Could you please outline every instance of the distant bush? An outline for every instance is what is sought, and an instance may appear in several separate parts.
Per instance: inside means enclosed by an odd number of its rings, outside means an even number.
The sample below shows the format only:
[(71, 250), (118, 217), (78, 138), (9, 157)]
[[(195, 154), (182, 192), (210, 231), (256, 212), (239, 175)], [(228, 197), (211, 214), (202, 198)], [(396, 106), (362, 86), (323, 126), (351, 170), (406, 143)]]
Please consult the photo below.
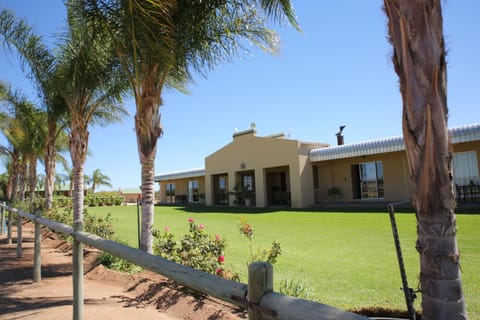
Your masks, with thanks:
[(89, 194), (85, 197), (84, 202), (85, 205), (92, 206), (116, 206), (121, 205), (124, 201), (124, 196), (121, 195), (117, 192), (100, 192), (93, 194)]
[[(87, 210), (88, 209), (84, 209), (83, 226), (83, 230), (101, 237), (107, 239), (112, 239), (115, 233), (113, 225), (113, 220), (112, 216), (109, 212), (106, 217), (97, 217), (89, 214)], [(71, 206), (67, 208), (55, 208), (44, 213), (43, 216), (48, 219), (54, 221), (68, 225), (73, 226), (73, 210)], [(68, 235), (60, 234), (64, 238), (68, 238)]]

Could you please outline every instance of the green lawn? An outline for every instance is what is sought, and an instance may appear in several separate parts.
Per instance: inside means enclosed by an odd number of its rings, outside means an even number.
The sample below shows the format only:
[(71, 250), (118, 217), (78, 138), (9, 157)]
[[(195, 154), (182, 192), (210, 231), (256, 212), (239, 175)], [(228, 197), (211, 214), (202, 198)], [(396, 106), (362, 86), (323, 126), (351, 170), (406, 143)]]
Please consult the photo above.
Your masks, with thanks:
[[(255, 228), (255, 240), (260, 248), (265, 248), (274, 240), (280, 241), (282, 248), (282, 254), (274, 267), (275, 287), (284, 279), (298, 279), (311, 286), (317, 301), (344, 309), (370, 307), (383, 307), (395, 309), (405, 309), (403, 293), (400, 289), (401, 283), (388, 213), (336, 213), (293, 211), (279, 211), (264, 213), (196, 212), (177, 207), (155, 207), (155, 227), (162, 229), (168, 226), (175, 235), (184, 235), (188, 229), (187, 219), (192, 216), (197, 224), (205, 224), (207, 231), (213, 234), (220, 234), (227, 239), (226, 266), (242, 274), (242, 281), (246, 282), (246, 264), (249, 259), (248, 241), (238, 232), (239, 217), (245, 218)], [(462, 254), (463, 281), (470, 319), (480, 319), (480, 215), (457, 215), (459, 249)], [(418, 255), (415, 249), (416, 231), (414, 214), (397, 214), (397, 223), (410, 286), (416, 289), (418, 282)], [(89, 213), (103, 215), (109, 212), (116, 218), (116, 234), (133, 246), (137, 246), (136, 206), (124, 207), (100, 207), (88, 208)], [(419, 298), (415, 308), (420, 309)]]

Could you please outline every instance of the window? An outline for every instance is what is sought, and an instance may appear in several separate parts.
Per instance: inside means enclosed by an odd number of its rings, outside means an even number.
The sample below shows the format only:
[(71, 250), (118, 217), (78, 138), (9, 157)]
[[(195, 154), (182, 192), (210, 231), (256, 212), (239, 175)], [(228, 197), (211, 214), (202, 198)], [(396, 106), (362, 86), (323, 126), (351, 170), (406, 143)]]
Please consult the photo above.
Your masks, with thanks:
[(253, 191), (253, 176), (248, 174), (246, 174), (242, 176), (242, 184), (244, 189), (248, 191)]
[(319, 189), (319, 184), (318, 167), (316, 166), (314, 166), (312, 167), (313, 171), (313, 188), (315, 189)]
[(214, 176), (214, 203), (217, 204), (228, 204), (228, 176), (224, 174), (222, 175), (218, 175)]
[(169, 203), (174, 203), (175, 201), (175, 183), (167, 183), (166, 186), (166, 202)]
[(381, 161), (372, 162), (357, 164), (352, 166), (352, 172), (353, 194), (355, 199), (379, 199), (384, 198), (384, 186), (383, 165)]
[(462, 186), (466, 186), (472, 183), (476, 184), (480, 184), (480, 180), (479, 176), (477, 155), (475, 151), (471, 151), (467, 152), (453, 153), (453, 171), (454, 181), (455, 185)]
[(199, 184), (197, 180), (191, 180), (193, 181), (188, 181), (188, 202), (198, 202), (199, 200)]

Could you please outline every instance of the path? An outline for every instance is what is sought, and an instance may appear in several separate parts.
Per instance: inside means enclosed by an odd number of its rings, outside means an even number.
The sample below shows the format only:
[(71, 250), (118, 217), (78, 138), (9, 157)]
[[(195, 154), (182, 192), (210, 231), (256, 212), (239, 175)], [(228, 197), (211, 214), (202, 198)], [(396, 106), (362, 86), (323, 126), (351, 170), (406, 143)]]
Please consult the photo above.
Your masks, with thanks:
[[(241, 319), (243, 314), (223, 304), (210, 299), (196, 299), (186, 294), (170, 281), (150, 272), (143, 272), (137, 275), (128, 275), (103, 268), (103, 266), (97, 266), (90, 270), (95, 256), (94, 252), (86, 250), (85, 258), (84, 303), (84, 319), (100, 319), (104, 320), (123, 319), (158, 319), (163, 320), (196, 319)], [(0, 319), (50, 320), (57, 319), (73, 319), (72, 297), (71, 256), (69, 244), (58, 240), (52, 233), (44, 232), (42, 243), (42, 281), (36, 283), (32, 281), (33, 269), (33, 225), (29, 223), (23, 225), (23, 253), (21, 258), (16, 258), (16, 243), (7, 245), (6, 236), (0, 236)]]

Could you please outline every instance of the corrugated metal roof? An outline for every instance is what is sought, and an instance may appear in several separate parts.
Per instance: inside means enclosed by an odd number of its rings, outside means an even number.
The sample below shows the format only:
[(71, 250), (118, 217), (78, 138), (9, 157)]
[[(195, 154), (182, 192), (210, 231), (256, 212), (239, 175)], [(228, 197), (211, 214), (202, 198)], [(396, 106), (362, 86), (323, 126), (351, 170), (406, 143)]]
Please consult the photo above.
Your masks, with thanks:
[[(353, 157), (387, 153), (405, 150), (405, 147), (402, 136), (394, 137), (375, 140), (351, 144), (321, 148), (312, 149), (309, 154), (309, 158), (311, 162), (315, 162)], [(480, 124), (473, 124), (464, 126), (451, 128), (449, 131), (452, 143), (458, 143), (474, 141), (480, 141)]]
[(196, 168), (198, 169), (193, 169), (181, 171), (167, 173), (158, 175), (154, 177), (154, 181), (157, 182), (168, 180), (187, 178), (197, 177), (201, 176), (205, 176), (205, 169), (203, 168)]

